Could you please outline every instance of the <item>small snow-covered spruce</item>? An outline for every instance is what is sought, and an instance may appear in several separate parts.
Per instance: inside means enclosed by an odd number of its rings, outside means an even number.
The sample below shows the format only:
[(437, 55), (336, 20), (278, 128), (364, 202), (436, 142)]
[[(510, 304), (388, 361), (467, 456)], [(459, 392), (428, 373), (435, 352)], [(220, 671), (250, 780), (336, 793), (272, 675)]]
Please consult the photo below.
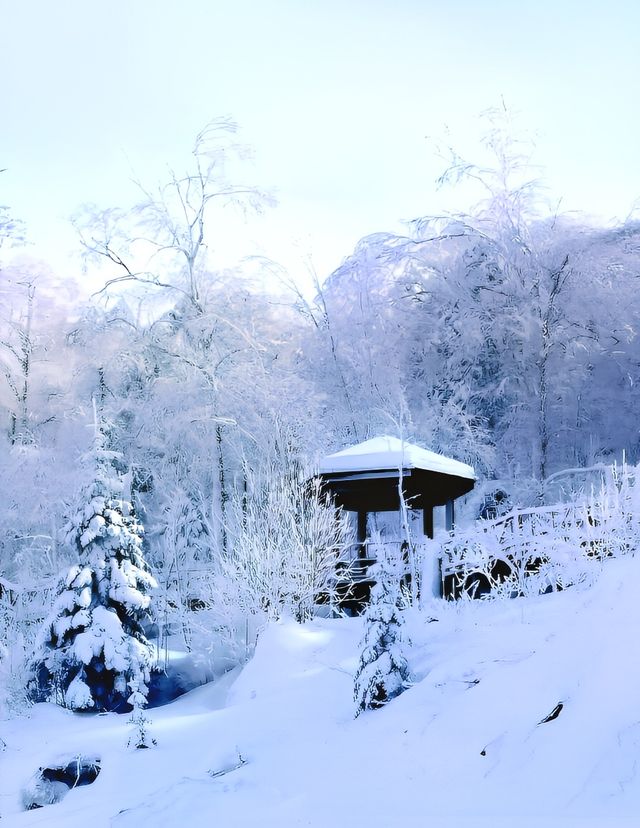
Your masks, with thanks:
[(95, 475), (83, 494), (81, 504), (67, 538), (76, 545), (80, 563), (71, 568), (63, 581), (51, 614), (43, 626), (37, 643), (34, 670), (37, 695), (74, 710), (112, 710), (135, 709), (145, 706), (153, 652), (144, 632), (144, 621), (149, 618), (150, 600), (148, 592), (157, 585), (142, 555), (142, 527), (138, 522), (131, 504), (123, 498), (123, 481), (117, 467), (117, 454), (104, 448), (104, 436), (99, 434), (94, 455)]
[(134, 727), (128, 741), (127, 746), (136, 749), (147, 749), (157, 745), (157, 740), (150, 735), (149, 728), (151, 721), (145, 717), (141, 708), (135, 708), (128, 722)]
[(370, 602), (365, 614), (365, 630), (361, 646), (361, 654), (354, 680), (354, 700), (356, 704), (356, 717), (365, 710), (379, 708), (403, 692), (407, 685), (409, 674), (408, 665), (402, 651), (402, 630), (403, 620), (398, 608), (399, 591), (399, 577), (392, 564), (381, 549), (379, 562), (371, 568), (371, 577), (376, 580), (371, 592)]

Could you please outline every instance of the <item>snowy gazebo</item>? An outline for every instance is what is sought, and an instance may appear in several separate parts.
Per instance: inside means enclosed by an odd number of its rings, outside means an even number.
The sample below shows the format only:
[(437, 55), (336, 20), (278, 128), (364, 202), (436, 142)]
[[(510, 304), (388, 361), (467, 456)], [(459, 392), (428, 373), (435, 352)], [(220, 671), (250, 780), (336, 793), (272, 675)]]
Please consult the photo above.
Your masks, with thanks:
[[(402, 490), (412, 543), (418, 543), (434, 536), (434, 525), (450, 531), (454, 524), (454, 501), (471, 490), (476, 482), (473, 467), (394, 437), (379, 436), (324, 457), (319, 466), (319, 475), (324, 487), (332, 496), (336, 505), (353, 514), (354, 527), (358, 543), (357, 554), (364, 562), (369, 560), (368, 543), (373, 536), (387, 543), (402, 543), (406, 538), (406, 526), (403, 526), (400, 492)], [(434, 590), (439, 591), (439, 577), (434, 570)]]

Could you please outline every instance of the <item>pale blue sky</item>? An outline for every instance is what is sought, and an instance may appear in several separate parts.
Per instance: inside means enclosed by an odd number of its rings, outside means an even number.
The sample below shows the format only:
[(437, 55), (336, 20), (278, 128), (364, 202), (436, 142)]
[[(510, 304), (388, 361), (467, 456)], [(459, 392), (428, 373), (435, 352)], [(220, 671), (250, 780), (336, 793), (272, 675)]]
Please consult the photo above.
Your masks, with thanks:
[(433, 185), (441, 166), (425, 136), (440, 136), (448, 125), (455, 144), (472, 155), (480, 132), (478, 113), (502, 100), (521, 113), (521, 124), (536, 134), (538, 162), (546, 167), (552, 194), (564, 197), (563, 206), (608, 216), (625, 215), (640, 194), (640, 81), (640, 2), (617, 0), (611, 2), (463, 0), (457, 2), (356, 0), (235, 0), (113, 0), (98, 3), (91, 0), (0, 0), (0, 71), (3, 82), (0, 146), (0, 200), (26, 221), (38, 253), (59, 267), (75, 238), (64, 220), (81, 202), (126, 206), (133, 197), (131, 173), (151, 184), (162, 179), (166, 163), (185, 164), (195, 134), (212, 116), (229, 114), (241, 124), (243, 139), (254, 146), (256, 158), (244, 179), (276, 189), (279, 204), (267, 218), (246, 228), (258, 247), (237, 239), (228, 256), (262, 250), (296, 269), (303, 253), (310, 252), (322, 276), (340, 262), (362, 234), (398, 228), (398, 222), (452, 205)]

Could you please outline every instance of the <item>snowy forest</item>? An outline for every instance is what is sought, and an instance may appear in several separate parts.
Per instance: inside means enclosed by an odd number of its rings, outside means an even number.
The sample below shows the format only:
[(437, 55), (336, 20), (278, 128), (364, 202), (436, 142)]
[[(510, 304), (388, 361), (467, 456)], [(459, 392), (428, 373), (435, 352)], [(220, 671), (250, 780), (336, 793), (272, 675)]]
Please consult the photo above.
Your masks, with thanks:
[[(550, 211), (523, 141), (513, 135), (504, 111), (487, 116), (486, 146), (494, 166), (479, 167), (450, 152), (440, 186), (475, 182), (482, 196), (473, 212), (416, 218), (404, 237), (380, 232), (364, 237), (333, 274), (315, 275), (311, 291), (272, 261), (248, 260), (229, 272), (212, 272), (207, 264), (220, 210), (269, 210), (269, 196), (229, 177), (228, 169), (243, 151), (233, 122), (213, 121), (198, 136), (183, 173), (175, 173), (155, 191), (140, 185), (140, 202), (130, 207), (83, 207), (74, 219), (86, 272), (103, 279), (89, 300), (78, 304), (60, 282), (19, 266), (3, 266), (1, 355), (2, 513), (0, 523), (1, 584), (4, 594), (49, 582), (75, 560), (75, 547), (68, 542), (69, 522), (95, 470), (91, 460), (98, 432), (116, 454), (126, 494), (144, 526), (145, 558), (173, 598), (166, 600), (174, 613), (198, 601), (218, 606), (222, 619), (241, 601), (274, 608), (291, 589), (257, 573), (241, 599), (237, 574), (279, 532), (278, 556), (296, 555), (294, 542), (273, 524), (295, 523), (303, 483), (320, 455), (381, 433), (394, 432), (473, 465), (490, 490), (500, 484), (520, 506), (545, 503), (545, 479), (564, 468), (640, 458), (640, 433), (637, 426), (640, 350), (635, 294), (640, 266), (640, 223), (632, 217), (618, 226), (598, 227), (577, 216)], [(4, 249), (28, 240), (28, 229), (4, 207), (1, 232)], [(258, 593), (280, 592), (275, 601)]]
[[(300, 281), (273, 262), (250, 260), (227, 272), (212, 272), (207, 265), (209, 246), (215, 246), (216, 209), (268, 210), (268, 196), (227, 177), (226, 162), (239, 148), (233, 124), (214, 122), (199, 136), (183, 173), (176, 173), (156, 191), (140, 187), (141, 202), (130, 207), (82, 208), (75, 219), (86, 266), (103, 279), (89, 301), (77, 304), (60, 281), (15, 265), (2, 268), (2, 480), (2, 569), (7, 578), (30, 578), (58, 568), (66, 553), (60, 535), (84, 473), (81, 458), (92, 446), (95, 416), (108, 425), (110, 449), (121, 453), (133, 502), (144, 516), (146, 541), (156, 564), (187, 555), (182, 565), (211, 560), (233, 545), (234, 512), (284, 469), (313, 467), (314, 457), (381, 432), (397, 432), (473, 465), (481, 478), (506, 480), (532, 501), (544, 496), (542, 481), (563, 468), (640, 456), (636, 417), (640, 352), (635, 295), (640, 264), (640, 224), (633, 216), (620, 226), (595, 227), (585, 219), (548, 210), (543, 185), (518, 142), (495, 117), (485, 137), (495, 166), (482, 169), (453, 155), (440, 184), (452, 185), (471, 178), (484, 194), (473, 213), (416, 218), (403, 237), (379, 232), (363, 238), (334, 273), (316, 277), (312, 291), (295, 287)], [(1, 229), (3, 247), (20, 244), (29, 231), (5, 207)], [(190, 527), (178, 538), (176, 524)]]
[[(401, 235), (372, 227), (333, 273), (289, 273), (277, 262), (253, 256), (224, 271), (212, 267), (220, 214), (273, 210), (273, 196), (250, 185), (243, 159), (245, 137), (230, 119), (207, 123), (183, 163), (157, 186), (140, 181), (136, 204), (80, 205), (73, 218), (82, 265), (67, 281), (15, 253), (28, 250), (29, 230), (9, 204), (0, 211), (0, 711), (11, 717), (35, 701), (55, 701), (73, 710), (132, 710), (138, 747), (151, 747), (143, 714), (153, 665), (167, 665), (172, 648), (191, 653), (205, 681), (248, 662), (260, 631), (277, 636), (269, 622), (309, 622), (335, 570), (335, 551), (353, 541), (346, 521), (337, 519), (320, 486), (311, 483), (320, 457), (380, 434), (392, 434), (473, 466), (477, 477), (475, 491), (459, 509), (456, 529), (472, 531), (484, 494), (501, 491), (510, 507), (541, 509), (555, 505), (559, 493), (549, 484), (564, 471), (640, 463), (640, 304), (640, 220), (635, 216), (607, 226), (548, 202), (543, 173), (531, 162), (531, 149), (499, 109), (486, 115), (482, 163), (442, 149), (442, 175), (433, 187), (474, 194), (474, 208), (416, 217)], [(398, 650), (404, 605), (414, 640), (426, 635), (392, 586), (399, 578), (386, 573), (372, 596), (356, 687), (358, 711), (383, 706), (411, 683), (406, 656)], [(385, 652), (394, 681), (388, 685), (370, 667)], [(56, 647), (72, 636), (76, 661), (65, 661)], [(114, 632), (113, 614), (98, 608), (106, 600), (123, 608)], [(224, 772), (242, 767), (247, 759), (239, 750)], [(455, 617), (452, 609), (442, 611), (441, 628)]]

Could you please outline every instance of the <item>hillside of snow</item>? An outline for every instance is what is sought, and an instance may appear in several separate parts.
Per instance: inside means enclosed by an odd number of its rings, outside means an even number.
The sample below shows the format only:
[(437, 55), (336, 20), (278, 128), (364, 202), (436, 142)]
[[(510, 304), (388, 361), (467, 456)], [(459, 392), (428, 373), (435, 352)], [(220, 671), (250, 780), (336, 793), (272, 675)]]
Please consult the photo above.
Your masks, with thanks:
[[(636, 644), (640, 631), (640, 561), (630, 557), (595, 566), (593, 583), (532, 599), (451, 603), (436, 601), (428, 614), (408, 613), (406, 629), (412, 640), (407, 650), (414, 682), (411, 688), (383, 709), (354, 717), (352, 689), (363, 619), (318, 620), (301, 626), (290, 620), (269, 626), (261, 636), (253, 659), (243, 668), (147, 714), (158, 746), (145, 751), (126, 748), (131, 729), (127, 715), (74, 714), (51, 705), (36, 705), (27, 716), (0, 723), (0, 736), (6, 745), (0, 754), (0, 816), (2, 826), (45, 826), (49, 828), (205, 825), (236, 826), (474, 826), (637, 826), (640, 812), (640, 665)], [(100, 760), (101, 772), (94, 783), (71, 791), (60, 803), (24, 812), (21, 794), (40, 767), (66, 763), (79, 756)], [(552, 721), (543, 722), (561, 703), (563, 707)]]

